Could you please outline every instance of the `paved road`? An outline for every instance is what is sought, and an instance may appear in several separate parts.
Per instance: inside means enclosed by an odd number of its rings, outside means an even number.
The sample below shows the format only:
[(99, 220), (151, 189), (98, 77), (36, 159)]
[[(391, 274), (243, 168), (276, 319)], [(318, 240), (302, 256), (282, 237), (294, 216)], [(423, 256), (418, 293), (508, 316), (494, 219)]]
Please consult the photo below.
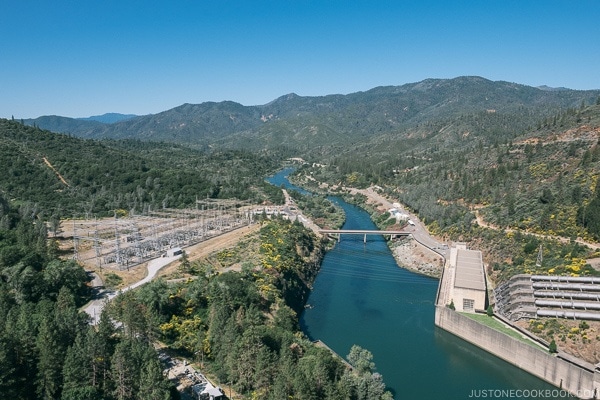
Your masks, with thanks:
[(384, 197), (375, 191), (371, 187), (367, 189), (351, 189), (351, 192), (357, 192), (382, 204), (386, 209), (396, 208), (401, 212), (409, 215), (409, 219), (415, 224), (411, 226), (407, 226), (404, 230), (412, 235), (415, 240), (430, 249), (446, 258), (449, 256), (450, 252), (447, 244), (439, 241), (429, 234), (424, 224), (419, 219), (417, 216), (411, 213), (400, 205), (398, 208), (398, 203), (394, 204)]
[(286, 189), (282, 189), (285, 199), (285, 204), (282, 211), (286, 214), (291, 221), (299, 220), (306, 228), (310, 229), (319, 236), (321, 235), (320, 233), (321, 227), (317, 226), (311, 219), (304, 216), (301, 210), (299, 210), (293, 199), (290, 196)]
[[(97, 298), (88, 303), (83, 309), (91, 318), (91, 324), (96, 325), (99, 321), (103, 309), (107, 303), (119, 294), (138, 287), (152, 280), (160, 269), (182, 256), (177, 254), (177, 256), (156, 258), (148, 262), (147, 269), (147, 274), (145, 278), (117, 292), (113, 290), (103, 289), (99, 291)], [(94, 278), (94, 285), (98, 285), (98, 280)]]

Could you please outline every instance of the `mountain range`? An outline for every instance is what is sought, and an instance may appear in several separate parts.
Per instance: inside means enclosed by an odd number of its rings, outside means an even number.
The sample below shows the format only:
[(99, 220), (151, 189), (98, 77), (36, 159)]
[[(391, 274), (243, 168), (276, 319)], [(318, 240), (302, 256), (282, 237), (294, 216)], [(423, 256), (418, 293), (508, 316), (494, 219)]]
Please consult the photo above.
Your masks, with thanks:
[(106, 113), (101, 115), (93, 116), (82, 118), (77, 118), (78, 120), (91, 121), (96, 121), (108, 124), (127, 120), (135, 117), (138, 115), (130, 114), (110, 113)]
[[(23, 122), (42, 128), (84, 138), (103, 139), (125, 139), (133, 138), (145, 141), (173, 142), (199, 148), (216, 146), (257, 150), (267, 148), (289, 149), (290, 153), (304, 155), (329, 153), (331, 149), (346, 148), (387, 137), (429, 137), (444, 130), (443, 142), (461, 130), (472, 131), (492, 114), (497, 120), (501, 115), (511, 121), (505, 128), (508, 132), (521, 131), (536, 124), (541, 119), (580, 105), (595, 103), (600, 96), (600, 90), (579, 91), (561, 88), (536, 87), (470, 76), (451, 79), (429, 79), (399, 86), (384, 86), (345, 95), (299, 96), (293, 93), (282, 96), (264, 105), (246, 106), (230, 101), (186, 104), (155, 114), (122, 118), (104, 118), (78, 119), (56, 116), (45, 116)], [(467, 116), (473, 121), (456, 128), (456, 118)], [(504, 134), (500, 125), (498, 134)]]
[[(304, 185), (323, 182), (335, 187), (367, 187), (375, 184), (419, 215), (434, 233), (457, 241), (488, 240), (492, 243), (508, 240), (501, 229), (520, 229), (525, 232), (591, 241), (600, 238), (600, 188), (596, 184), (600, 166), (600, 91), (551, 90), (475, 77), (462, 77), (448, 80), (430, 79), (408, 85), (380, 87), (352, 94), (305, 97), (290, 93), (262, 106), (245, 106), (231, 101), (187, 104), (156, 114), (134, 117), (128, 120), (111, 123), (46, 116), (29, 122), (34, 128), (15, 121), (0, 120), (0, 164), (8, 167), (0, 182), (0, 191), (6, 198), (38, 204), (56, 213), (100, 215), (110, 209), (139, 210), (189, 206), (198, 198), (234, 198), (259, 202), (274, 200), (263, 178), (289, 156), (299, 156), (313, 162), (298, 169), (298, 175), (306, 177)], [(509, 241), (496, 249), (492, 244), (485, 251), (495, 260), (514, 260), (499, 263), (497, 270), (506, 276), (527, 271), (532, 252), (522, 252), (523, 241)], [(498, 229), (498, 233), (484, 232), (491, 238), (483, 240), (474, 221), (477, 216)], [(567, 253), (580, 254), (578, 249), (566, 249)], [(561, 259), (561, 250), (549, 257)], [(49, 131), (69, 132), (64, 136)], [(539, 247), (534, 243), (526, 249)]]

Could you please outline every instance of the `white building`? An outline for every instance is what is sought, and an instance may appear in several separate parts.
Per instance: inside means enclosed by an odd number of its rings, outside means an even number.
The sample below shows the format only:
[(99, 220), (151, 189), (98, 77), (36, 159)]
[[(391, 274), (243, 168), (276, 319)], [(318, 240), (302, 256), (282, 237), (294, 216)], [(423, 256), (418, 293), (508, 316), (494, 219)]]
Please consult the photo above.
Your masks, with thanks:
[(192, 386), (192, 391), (195, 399), (202, 400), (220, 400), (224, 398), (224, 395), (220, 388), (215, 388), (210, 382), (206, 381), (199, 384)]
[(464, 244), (451, 248), (451, 255), (448, 260), (448, 272), (452, 274), (451, 279), (452, 284), (450, 288), (449, 298), (453, 301), (456, 311), (465, 312), (475, 312), (475, 310), (485, 310), (486, 298), (486, 286), (483, 261), (481, 251), (468, 250)]
[(401, 221), (405, 221), (409, 219), (409, 215), (398, 210), (399, 209), (393, 208), (389, 210), (390, 215), (395, 218), (397, 223)]

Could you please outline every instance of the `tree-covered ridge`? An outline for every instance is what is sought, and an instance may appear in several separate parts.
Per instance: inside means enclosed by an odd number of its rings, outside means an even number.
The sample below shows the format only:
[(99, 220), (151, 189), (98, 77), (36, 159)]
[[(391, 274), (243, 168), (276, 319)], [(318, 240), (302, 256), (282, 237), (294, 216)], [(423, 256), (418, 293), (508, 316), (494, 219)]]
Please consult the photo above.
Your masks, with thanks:
[(81, 125), (84, 121), (74, 120), (71, 128), (66, 118), (38, 119), (26, 122), (52, 130), (89, 138), (136, 138), (148, 141), (174, 142), (196, 147), (217, 146), (221, 148), (266, 149), (283, 150), (319, 162), (321, 157), (337, 155), (368, 143), (369, 148), (381, 140), (403, 140), (415, 134), (435, 135), (445, 142), (454, 135), (462, 135), (461, 127), (475, 127), (479, 122), (462, 121), (458, 127), (453, 123), (461, 116), (485, 113), (503, 116), (496, 121), (492, 119), (483, 122), (491, 123), (489, 130), (493, 131), (497, 124), (502, 131), (508, 123), (515, 131), (520, 131), (561, 109), (578, 106), (583, 99), (588, 105), (600, 95), (600, 91), (579, 91), (571, 90), (549, 91), (508, 82), (495, 82), (479, 77), (459, 77), (452, 79), (431, 79), (399, 86), (378, 87), (367, 91), (342, 95), (306, 97), (291, 94), (283, 96), (267, 104), (258, 106), (245, 106), (229, 101), (217, 103), (187, 104), (153, 115), (144, 116), (113, 124)]
[(353, 374), (327, 350), (314, 346), (298, 329), (298, 316), (308, 291), (308, 286), (317, 270), (321, 247), (315, 236), (299, 224), (283, 220), (274, 220), (263, 223), (257, 248), (259, 263), (244, 263), (240, 272), (211, 273), (200, 264), (191, 266), (190, 270), (200, 271), (197, 278), (183, 283), (170, 283), (160, 280), (147, 284), (135, 292), (127, 292), (112, 303), (109, 312), (112, 317), (122, 322), (130, 336), (160, 339), (172, 348), (202, 363), (205, 370), (223, 384), (230, 383), (237, 392), (251, 399), (361, 399), (389, 399), (381, 375), (374, 373), (370, 353), (355, 348), (352, 354), (360, 369)]
[(0, 394), (7, 399), (44, 399), (85, 400), (116, 399), (170, 399), (171, 389), (162, 375), (156, 353), (147, 341), (120, 335), (104, 317), (97, 330), (88, 324), (89, 315), (78, 312), (78, 308), (89, 299), (88, 274), (72, 260), (61, 260), (56, 257), (56, 247), (51, 241), (48, 245), (46, 227), (40, 217), (40, 210), (27, 203), (15, 209), (0, 195)]
[(15, 121), (0, 120), (0, 163), (6, 168), (0, 176), (0, 193), (14, 200), (35, 202), (48, 212), (62, 215), (101, 215), (116, 209), (134, 210), (139, 213), (163, 207), (181, 207), (193, 205), (197, 198), (234, 198), (259, 202), (269, 197), (268, 189), (262, 178), (277, 166), (272, 156), (255, 155), (242, 151), (203, 152), (179, 146), (133, 141), (116, 141), (102, 142), (81, 139), (25, 126)]
[[(421, 144), (397, 153), (390, 150), (376, 157), (367, 153), (365, 158), (340, 156), (326, 167), (313, 168), (309, 171), (316, 180), (356, 187), (378, 184), (393, 198), (409, 206), (428, 224), (431, 232), (451, 240), (477, 241), (478, 247), (484, 249), (500, 271), (505, 269), (511, 273), (530, 272), (594, 273), (591, 269), (582, 267), (576, 271), (567, 266), (581, 264), (578, 260), (592, 256), (593, 252), (581, 245), (570, 250), (558, 242), (580, 239), (593, 243), (600, 239), (600, 195), (596, 185), (600, 167), (600, 105), (587, 106), (583, 102), (579, 107), (567, 109), (539, 121), (529, 130), (513, 133), (509, 128), (502, 134), (494, 135), (493, 130), (487, 130), (485, 124), (456, 138), (456, 145), (438, 146), (434, 140), (424, 138)], [(545, 266), (541, 269), (535, 267), (539, 244), (544, 245)], [(504, 118), (493, 113), (489, 116), (473, 116), (471, 121)], [(532, 239), (522, 236), (528, 233), (557, 239)], [(557, 252), (548, 249), (556, 247)]]

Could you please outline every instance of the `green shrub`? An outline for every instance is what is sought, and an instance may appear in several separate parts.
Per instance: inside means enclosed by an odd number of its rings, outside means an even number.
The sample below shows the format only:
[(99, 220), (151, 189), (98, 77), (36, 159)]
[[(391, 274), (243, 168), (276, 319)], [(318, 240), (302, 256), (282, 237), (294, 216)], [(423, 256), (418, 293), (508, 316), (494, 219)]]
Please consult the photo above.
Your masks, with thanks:
[(105, 276), (105, 286), (108, 288), (115, 288), (122, 283), (123, 279), (118, 275), (114, 273), (107, 273)]
[(554, 339), (552, 339), (549, 345), (549, 352), (552, 353), (557, 353), (557, 347), (556, 343)]

